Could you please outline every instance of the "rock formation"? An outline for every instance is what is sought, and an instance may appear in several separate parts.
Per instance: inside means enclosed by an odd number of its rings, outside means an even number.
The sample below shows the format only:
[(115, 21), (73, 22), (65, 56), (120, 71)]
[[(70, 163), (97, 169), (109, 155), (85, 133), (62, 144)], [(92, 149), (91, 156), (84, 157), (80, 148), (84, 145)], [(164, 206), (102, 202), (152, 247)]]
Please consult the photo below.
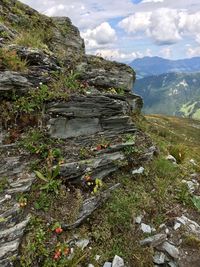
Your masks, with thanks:
[[(85, 55), (84, 43), (77, 28), (73, 26), (69, 18), (49, 18), (15, 0), (1, 0), (0, 5), (0, 14), (2, 18), (0, 25), (0, 104), (1, 116), (0, 127), (1, 131), (0, 144), (1, 155), (0, 164), (0, 205), (0, 266), (4, 267), (13, 266), (12, 261), (18, 259), (19, 247), (26, 227), (30, 219), (30, 207), (26, 209), (26, 198), (21, 195), (27, 193), (36, 179), (35, 174), (31, 172), (30, 164), (41, 156), (43, 163), (51, 159), (52, 166), (58, 164), (56, 156), (52, 159), (49, 155), (49, 151), (57, 151), (50, 146), (56, 143), (62, 154), (62, 159), (59, 163), (60, 167), (60, 176), (65, 185), (94, 183), (96, 179), (102, 180), (125, 165), (132, 164), (135, 159), (130, 160), (129, 155), (134, 149), (135, 141), (127, 141), (127, 134), (137, 135), (138, 131), (134, 123), (133, 114), (139, 112), (142, 107), (142, 99), (131, 92), (135, 78), (135, 73), (131, 68), (124, 64), (105, 60), (99, 57)], [(102, 192), (102, 197), (85, 198), (78, 221), (73, 223), (74, 227), (87, 217), (99, 206), (103, 199), (107, 199), (107, 193), (115, 188), (115, 186)], [(41, 143), (33, 137), (37, 129), (47, 142)], [(149, 154), (147, 145), (144, 155)], [(66, 229), (69, 224), (63, 220)]]

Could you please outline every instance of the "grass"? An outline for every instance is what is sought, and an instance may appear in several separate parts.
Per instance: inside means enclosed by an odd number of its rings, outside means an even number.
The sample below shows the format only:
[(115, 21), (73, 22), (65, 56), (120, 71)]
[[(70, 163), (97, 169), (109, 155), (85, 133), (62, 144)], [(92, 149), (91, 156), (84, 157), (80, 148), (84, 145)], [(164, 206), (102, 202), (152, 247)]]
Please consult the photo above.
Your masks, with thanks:
[(27, 64), (26, 60), (22, 60), (17, 54), (16, 51), (11, 51), (5, 48), (0, 48), (0, 69), (5, 69), (15, 71), (25, 71), (27, 68)]
[[(52, 227), (62, 222), (72, 223), (77, 215), (85, 197), (84, 191), (73, 187), (68, 191), (68, 184), (59, 183), (59, 188), (56, 184), (56, 190), (43, 190), (44, 183), (38, 179), (30, 195), (20, 197), (21, 201), (25, 199), (28, 207), (32, 207), (33, 220), (30, 225), (28, 233), (22, 244), (20, 266), (28, 267), (39, 263), (43, 266), (72, 266), (87, 266), (90, 262), (96, 267), (101, 267), (105, 261), (111, 261), (116, 254), (120, 256), (128, 262), (131, 267), (153, 267), (152, 259), (153, 251), (151, 247), (141, 247), (138, 242), (147, 236), (141, 232), (139, 225), (135, 224), (135, 218), (143, 214), (143, 222), (152, 226), (159, 232), (159, 226), (164, 223), (181, 214), (185, 210), (195, 212), (195, 206), (192, 200), (192, 196), (188, 190), (187, 185), (180, 182), (197, 168), (188, 162), (191, 157), (199, 164), (198, 152), (200, 147), (198, 136), (200, 129), (190, 126), (199, 122), (169, 117), (155, 116), (150, 116), (145, 119), (138, 120), (137, 124), (151, 137), (160, 149), (160, 154), (144, 166), (145, 170), (143, 174), (131, 176), (131, 170), (138, 167), (143, 162), (136, 162), (142, 152), (142, 147), (149, 138), (143, 139), (142, 134), (134, 135), (125, 135), (121, 140), (134, 141), (134, 150), (126, 151), (129, 159), (128, 166), (123, 167), (120, 171), (104, 181), (104, 188), (110, 184), (121, 182), (121, 187), (114, 192), (108, 202), (100, 209), (77, 230), (64, 232), (58, 235), (53, 232)], [(39, 131), (32, 131), (23, 141), (23, 146), (29, 148), (30, 152), (43, 159), (43, 165), (50, 168), (49, 163), (58, 163), (63, 153), (56, 147), (56, 143), (52, 143)], [(75, 233), (81, 238), (90, 238), (90, 247), (80, 251), (75, 247), (75, 255), (71, 261), (65, 257), (63, 253), (68, 240), (72, 239)], [(165, 159), (168, 154), (172, 152), (173, 147), (177, 153), (187, 151), (177, 166)], [(199, 242), (187, 236), (183, 246), (199, 246)], [(80, 147), (81, 157), (88, 157), (88, 151)], [(54, 259), (55, 253), (58, 253), (58, 248), (62, 251), (59, 260)], [(100, 255), (99, 261), (95, 261), (95, 255)], [(108, 144), (102, 139), (99, 144)], [(197, 147), (192, 151), (191, 146)], [(39, 170), (44, 173), (45, 168)], [(48, 146), (43, 149), (43, 144)], [(87, 191), (86, 195), (91, 194)]]
[(16, 38), (13, 42), (18, 45), (28, 47), (42, 49), (48, 49), (47, 45), (45, 44), (44, 39), (43, 31), (37, 30), (33, 32), (29, 31), (25, 32), (21, 32)]

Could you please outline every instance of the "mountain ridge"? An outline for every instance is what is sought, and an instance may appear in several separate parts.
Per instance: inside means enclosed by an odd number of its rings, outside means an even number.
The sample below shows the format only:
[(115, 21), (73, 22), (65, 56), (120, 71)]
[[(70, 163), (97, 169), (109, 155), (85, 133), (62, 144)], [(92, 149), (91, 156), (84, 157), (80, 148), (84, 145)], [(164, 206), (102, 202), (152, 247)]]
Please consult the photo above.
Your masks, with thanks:
[(155, 75), (159, 75), (164, 73), (179, 72), (195, 72), (200, 71), (200, 57), (185, 58), (185, 59), (172, 60), (159, 57), (155, 56), (157, 57), (145, 57), (136, 59), (129, 63), (130, 66), (135, 69), (138, 78), (142, 78), (148, 76)]
[(194, 118), (195, 119), (200, 119), (199, 112), (200, 90), (200, 72), (196, 72), (194, 73), (169, 73), (165, 74), (148, 76), (141, 79), (136, 80), (135, 87), (135, 92), (139, 94), (143, 97), (144, 101), (144, 113), (156, 113)]

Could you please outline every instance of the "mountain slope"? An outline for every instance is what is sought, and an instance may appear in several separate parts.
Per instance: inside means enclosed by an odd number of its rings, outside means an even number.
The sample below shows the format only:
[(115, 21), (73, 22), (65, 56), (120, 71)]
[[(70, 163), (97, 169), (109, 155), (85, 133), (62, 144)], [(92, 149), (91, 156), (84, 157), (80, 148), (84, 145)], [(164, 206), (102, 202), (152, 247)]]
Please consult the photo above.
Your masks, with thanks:
[(200, 73), (169, 73), (156, 76), (151, 76), (136, 80), (134, 91), (138, 94), (142, 96), (144, 100), (144, 109), (145, 113), (157, 113), (171, 115), (175, 115), (195, 118), (198, 119), (200, 118)]
[(177, 72), (195, 72), (200, 71), (200, 57), (195, 57), (187, 59), (175, 60), (170, 60), (159, 57), (143, 57), (145, 58), (140, 58), (136, 59), (129, 64), (132, 68), (133, 67), (136, 72), (138, 77), (140, 78), (152, 75), (159, 75), (164, 73)]

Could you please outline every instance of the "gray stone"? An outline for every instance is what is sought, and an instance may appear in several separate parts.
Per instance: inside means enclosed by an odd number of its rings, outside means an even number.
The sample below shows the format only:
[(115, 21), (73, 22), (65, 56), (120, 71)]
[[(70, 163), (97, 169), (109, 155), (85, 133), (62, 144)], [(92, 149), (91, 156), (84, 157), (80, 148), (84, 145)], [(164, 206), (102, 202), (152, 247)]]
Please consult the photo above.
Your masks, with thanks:
[(174, 262), (171, 261), (167, 263), (169, 267), (178, 267), (179, 265), (175, 262)]
[(180, 217), (176, 218), (176, 221), (185, 227), (185, 231), (186, 230), (191, 233), (195, 235), (200, 238), (200, 225), (198, 224), (194, 221), (187, 218), (187, 217), (183, 215)]
[(171, 155), (169, 155), (165, 158), (170, 161), (171, 161), (171, 162), (176, 164), (177, 163), (176, 158)]
[(122, 162), (125, 158), (124, 154), (121, 152), (115, 152), (111, 153), (101, 154), (94, 158), (84, 160), (77, 162), (72, 162), (60, 165), (60, 173), (62, 176), (64, 181), (66, 178), (68, 181), (81, 183), (79, 182), (84, 179), (84, 175), (87, 174), (88, 169), (90, 169), (91, 175), (91, 179), (94, 180), (97, 178), (102, 179), (113, 172), (119, 169), (119, 164), (116, 164), (117, 160), (118, 161)]
[(77, 246), (83, 250), (84, 250), (84, 247), (85, 249), (88, 245), (90, 241), (87, 239), (83, 239), (79, 240), (75, 243), (76, 245)]
[(173, 258), (176, 259), (180, 258), (179, 257), (179, 252), (178, 248), (173, 245), (167, 241), (165, 241), (159, 248), (161, 251), (166, 252)]
[(167, 235), (165, 234), (156, 234), (156, 235), (149, 237), (141, 241), (140, 240), (140, 244), (143, 246), (144, 245), (152, 245), (150, 246), (155, 247), (163, 243), (167, 239)]
[(115, 256), (112, 263), (112, 267), (125, 267), (124, 262), (124, 260), (120, 257), (116, 255)]
[(190, 193), (194, 193), (196, 189), (197, 190), (199, 186), (199, 184), (195, 179), (191, 180), (184, 180), (183, 178), (182, 182), (186, 184), (187, 184), (188, 189)]
[(32, 85), (28, 80), (27, 78), (16, 72), (10, 71), (6, 71), (4, 72), (0, 72), (0, 97), (3, 96), (10, 97), (12, 96), (11, 93), (19, 94), (20, 95), (28, 92), (28, 91), (32, 86)]
[(155, 155), (156, 157), (159, 153), (159, 149), (155, 146), (150, 146), (152, 147), (147, 148), (145, 152), (139, 159), (139, 161), (144, 161), (148, 162), (152, 160)]
[(143, 216), (141, 214), (139, 217), (138, 215), (135, 219), (135, 223), (140, 224), (142, 221)]
[(104, 88), (117, 88), (122, 89), (126, 91), (131, 91), (133, 87), (133, 83), (135, 79), (135, 74), (132, 68), (127, 65), (121, 63), (108, 61), (100, 57), (92, 56), (86, 56), (84, 61), (77, 67), (77, 71), (80, 72), (80, 78), (87, 81), (90, 85), (103, 89)]
[(2, 245), (0, 245), (0, 260), (4, 259), (4, 258), (9, 256), (13, 253), (17, 251), (19, 246), (20, 240), (21, 239), (16, 239), (13, 241), (5, 243)]
[(112, 267), (112, 263), (110, 262), (105, 262), (103, 266), (104, 267)]
[(146, 224), (142, 223), (140, 228), (142, 228), (140, 229), (144, 232), (142, 233), (151, 233), (152, 231), (152, 230), (151, 226)]
[(30, 219), (30, 217), (27, 217), (26, 219), (18, 224), (17, 224), (11, 228), (5, 229), (7, 230), (0, 231), (0, 245), (5, 239), (8, 242), (13, 241), (13, 240), (22, 236), (25, 229)]
[(160, 252), (156, 252), (153, 257), (153, 262), (156, 264), (160, 264), (158, 265), (163, 264), (165, 263), (165, 257), (166, 257), (164, 253)]
[(137, 174), (142, 174), (144, 171), (144, 167), (141, 167), (132, 171), (132, 175)]

